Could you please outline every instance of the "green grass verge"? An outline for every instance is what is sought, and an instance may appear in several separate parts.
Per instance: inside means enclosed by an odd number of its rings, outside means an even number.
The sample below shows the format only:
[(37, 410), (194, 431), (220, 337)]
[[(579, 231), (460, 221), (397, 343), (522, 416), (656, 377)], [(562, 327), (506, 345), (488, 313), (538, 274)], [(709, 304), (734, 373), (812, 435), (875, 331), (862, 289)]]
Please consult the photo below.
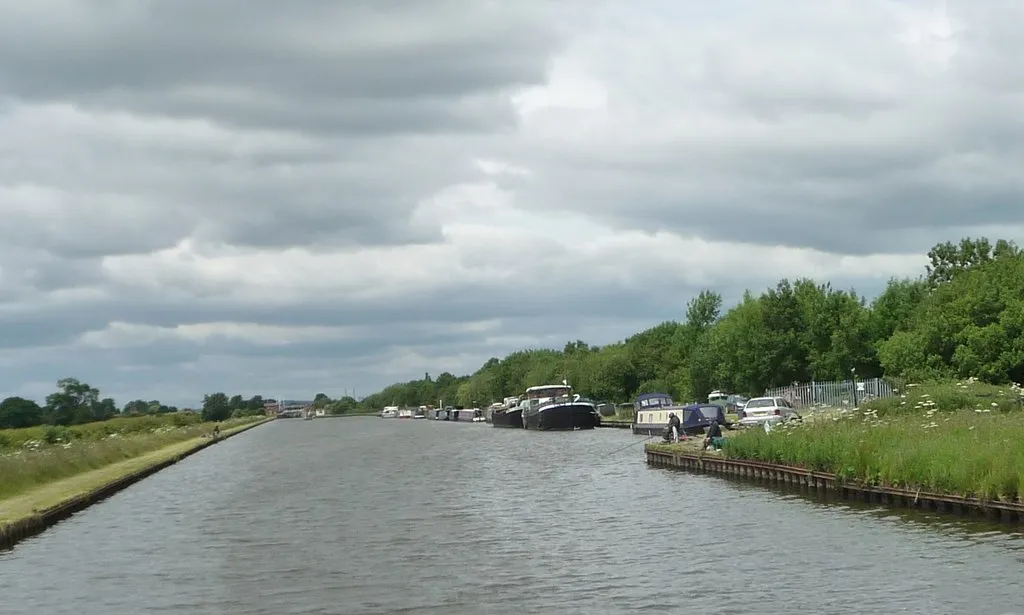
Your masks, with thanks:
[[(20, 521), (40, 512), (54, 507), (76, 497), (88, 494), (125, 477), (176, 457), (193, 449), (208, 439), (208, 435), (204, 434), (128, 459), (41, 485), (15, 496), (0, 500), (0, 526)], [(254, 427), (268, 420), (264, 416), (222, 422), (222, 435), (228, 435)], [(225, 428), (228, 423), (232, 425)]]
[(791, 422), (768, 433), (761, 429), (749, 429), (731, 436), (723, 452), (727, 457), (783, 464), (836, 474), (841, 479), (860, 484), (897, 487), (1008, 502), (1020, 502), (1024, 491), (1024, 418), (1021, 390), (1015, 386), (1001, 387), (971, 381), (911, 385), (897, 397), (872, 400), (857, 410), (839, 411), (800, 424)]
[[(0, 431), (0, 489), (0, 501), (10, 498), (47, 484), (144, 455), (178, 443), (196, 440), (211, 433), (214, 424), (201, 422), (196, 415), (183, 414), (124, 418), (71, 427), (42, 427)], [(257, 416), (226, 420), (219, 423), (223, 432), (261, 420), (266, 417)]]

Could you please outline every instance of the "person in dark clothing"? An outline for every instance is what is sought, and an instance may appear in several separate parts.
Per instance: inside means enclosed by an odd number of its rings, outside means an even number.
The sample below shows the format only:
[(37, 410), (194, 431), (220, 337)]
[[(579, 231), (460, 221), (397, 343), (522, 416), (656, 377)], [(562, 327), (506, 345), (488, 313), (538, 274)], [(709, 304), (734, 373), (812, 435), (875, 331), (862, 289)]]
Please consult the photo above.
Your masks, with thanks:
[(673, 412), (669, 412), (669, 418), (668, 429), (670, 441), (677, 442), (682, 438), (681, 419)]
[(219, 424), (215, 424), (215, 426), (213, 432), (213, 438), (215, 439), (219, 437), (220, 435), (220, 431)]
[(703, 450), (707, 450), (714, 442), (714, 438), (721, 438), (722, 434), (721, 427), (717, 421), (715, 421), (709, 427), (703, 446)]

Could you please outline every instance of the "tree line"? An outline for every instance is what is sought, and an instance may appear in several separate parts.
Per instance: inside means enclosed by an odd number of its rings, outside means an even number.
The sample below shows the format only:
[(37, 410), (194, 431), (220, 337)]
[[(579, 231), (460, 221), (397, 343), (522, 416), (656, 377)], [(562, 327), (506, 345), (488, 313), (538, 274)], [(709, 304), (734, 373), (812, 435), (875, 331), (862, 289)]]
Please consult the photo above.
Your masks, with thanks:
[[(276, 399), (265, 399), (259, 395), (246, 399), (239, 395), (229, 396), (222, 392), (205, 395), (202, 406), (203, 419), (216, 421), (224, 420), (233, 416), (241, 416), (264, 413), (267, 404), (278, 404)], [(312, 402), (313, 407), (319, 409), (325, 409), (328, 413), (336, 415), (357, 412), (361, 409), (359, 402), (351, 396), (344, 396), (334, 400), (324, 393), (317, 393)]]
[[(77, 425), (124, 416), (138, 416), (180, 412), (178, 407), (164, 404), (157, 400), (132, 400), (119, 409), (113, 398), (101, 397), (99, 389), (74, 378), (63, 378), (57, 382), (57, 391), (47, 396), (44, 404), (40, 405), (36, 401), (16, 396), (9, 397), (0, 402), (0, 429), (33, 427), (39, 425)], [(239, 394), (229, 398), (223, 392), (205, 396), (201, 412), (203, 420), (218, 421), (233, 417), (264, 414), (265, 402), (275, 402), (271, 399), (265, 400), (259, 395), (244, 400)]]
[[(57, 382), (57, 391), (47, 396), (44, 404), (40, 405), (36, 401), (15, 396), (9, 397), (0, 402), (0, 429), (33, 427), (39, 425), (76, 425), (125, 416), (136, 416), (160, 414), (192, 410), (164, 404), (157, 400), (131, 400), (119, 409), (113, 398), (101, 397), (99, 389), (74, 378), (63, 378)], [(247, 398), (237, 394), (232, 396), (222, 392), (204, 395), (203, 402), (198, 411), (206, 421), (222, 421), (229, 418), (265, 414), (267, 405), (276, 405), (278, 400), (257, 395)], [(314, 407), (323, 408), (332, 414), (356, 413), (362, 409), (358, 401), (349, 395), (333, 399), (323, 393), (318, 393), (313, 400)]]
[(362, 400), (365, 407), (446, 403), (470, 408), (521, 393), (529, 386), (568, 380), (578, 392), (592, 398), (623, 403), (644, 392), (666, 392), (681, 400), (699, 400), (715, 389), (749, 395), (762, 395), (766, 389), (800, 382), (880, 377), (917, 380), (976, 377), (995, 384), (1024, 381), (1024, 254), (1012, 241), (967, 238), (935, 245), (927, 254), (929, 263), (918, 278), (890, 279), (884, 291), (870, 303), (853, 289), (840, 289), (808, 279), (784, 280), (756, 295), (748, 290), (738, 304), (723, 312), (723, 296), (705, 289), (689, 302), (683, 319), (661, 323), (620, 342), (598, 347), (579, 340), (567, 343), (562, 350), (530, 349), (511, 353), (503, 359), (491, 358), (472, 374), (460, 377), (444, 371), (439, 377), (394, 384)]
[[(1024, 253), (1012, 241), (964, 238), (959, 243), (943, 242), (929, 250), (926, 270), (916, 278), (891, 279), (882, 293), (869, 303), (853, 289), (843, 290), (808, 279), (784, 280), (756, 295), (748, 290), (737, 305), (724, 312), (722, 295), (706, 289), (688, 302), (683, 319), (664, 322), (616, 343), (600, 347), (576, 339), (560, 349), (526, 349), (488, 360), (473, 374), (457, 376), (449, 372), (391, 385), (359, 401), (349, 396), (333, 399), (321, 392), (314, 397), (314, 405), (336, 415), (378, 409), (387, 405), (412, 406), (442, 403), (459, 407), (481, 406), (522, 392), (529, 386), (568, 380), (578, 392), (592, 398), (621, 404), (644, 392), (666, 392), (681, 400), (699, 400), (715, 389), (755, 396), (770, 388), (800, 382), (879, 377), (918, 380), (975, 377), (994, 384), (1024, 381)], [(175, 412), (179, 409), (153, 400), (132, 400), (119, 409), (112, 398), (101, 398), (99, 390), (74, 378), (63, 378), (43, 405), (17, 396), (0, 401), (0, 428), (79, 424), (122, 416)], [(275, 399), (217, 393), (205, 395), (200, 412), (207, 421), (260, 413)]]

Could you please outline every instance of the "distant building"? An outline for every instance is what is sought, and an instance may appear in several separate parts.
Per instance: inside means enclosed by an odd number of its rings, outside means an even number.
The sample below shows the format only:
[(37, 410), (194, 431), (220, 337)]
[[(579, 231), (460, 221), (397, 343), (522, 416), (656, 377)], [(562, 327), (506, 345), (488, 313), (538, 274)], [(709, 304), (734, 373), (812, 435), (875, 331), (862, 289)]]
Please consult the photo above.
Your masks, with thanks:
[(277, 405), (277, 413), (280, 418), (295, 418), (303, 416), (307, 412), (313, 409), (314, 401), (285, 400), (281, 400)]

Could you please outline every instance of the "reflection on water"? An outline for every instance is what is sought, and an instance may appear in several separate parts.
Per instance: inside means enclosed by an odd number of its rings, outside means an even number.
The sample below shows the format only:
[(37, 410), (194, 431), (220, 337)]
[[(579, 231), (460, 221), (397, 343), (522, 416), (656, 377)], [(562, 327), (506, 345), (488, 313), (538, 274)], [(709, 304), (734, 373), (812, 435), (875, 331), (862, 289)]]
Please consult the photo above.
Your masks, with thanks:
[(443, 422), (370, 419), (280, 421), (208, 449), (0, 556), (0, 588), (6, 613), (125, 613), (369, 614), (400, 613), (750, 613), (765, 614), (805, 612), (1024, 613), (1024, 598), (1016, 585), (1023, 572), (1020, 534), (949, 517), (931, 519), (924, 513), (819, 503), (805, 497), (717, 478), (646, 467), (640, 446), (627, 446), (633, 437), (619, 430), (567, 433), (539, 433)]
[[(989, 540), (1012, 549), (1024, 549), (1024, 534), (1019, 526), (1009, 525), (980, 518), (974, 518), (941, 513), (924, 509), (892, 508), (865, 503), (854, 500), (838, 500), (833, 496), (821, 497), (797, 486), (783, 485), (774, 485), (767, 489), (762, 485), (732, 477), (715, 477), (723, 483), (723, 488), (730, 488), (745, 492), (753, 491), (783, 500), (806, 503), (812, 508), (825, 510), (831, 514), (852, 514), (864, 518), (876, 518), (887, 523), (905, 523), (929, 534), (941, 533), (951, 537), (961, 537), (976, 542)], [(661, 468), (657, 470), (675, 473), (681, 471), (668, 468)]]

